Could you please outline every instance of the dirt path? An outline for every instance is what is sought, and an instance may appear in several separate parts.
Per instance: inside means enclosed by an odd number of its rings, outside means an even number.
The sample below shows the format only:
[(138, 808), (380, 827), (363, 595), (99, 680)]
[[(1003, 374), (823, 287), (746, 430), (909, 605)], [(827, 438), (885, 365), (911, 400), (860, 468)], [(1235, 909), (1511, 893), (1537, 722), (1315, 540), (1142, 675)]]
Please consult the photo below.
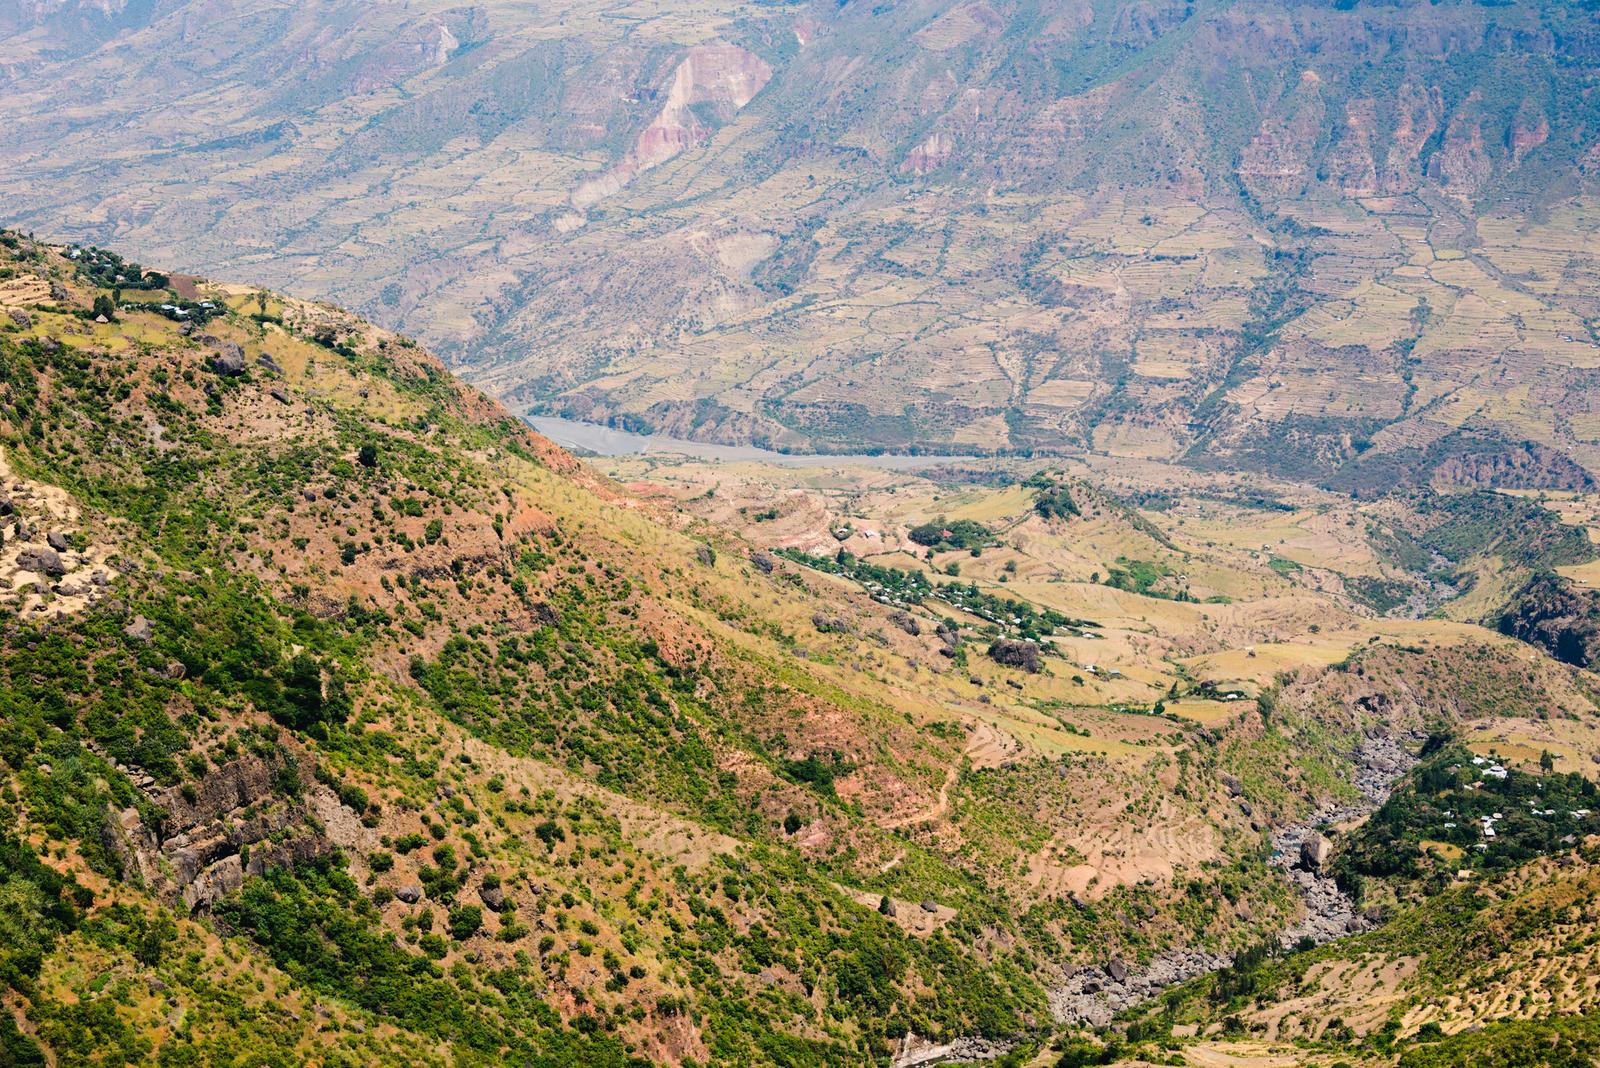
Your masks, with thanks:
[(897, 819), (885, 821), (881, 826), (887, 829), (894, 829), (923, 822), (932, 822), (940, 819), (949, 811), (949, 790), (960, 773), (962, 765), (954, 765), (948, 770), (939, 790), (935, 804), (928, 808)]

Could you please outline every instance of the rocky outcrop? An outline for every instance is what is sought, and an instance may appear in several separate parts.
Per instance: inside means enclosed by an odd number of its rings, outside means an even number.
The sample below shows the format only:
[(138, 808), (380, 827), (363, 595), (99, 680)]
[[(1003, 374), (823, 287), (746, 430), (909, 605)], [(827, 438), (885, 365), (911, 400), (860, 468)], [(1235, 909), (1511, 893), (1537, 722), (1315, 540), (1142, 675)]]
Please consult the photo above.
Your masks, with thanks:
[(989, 649), (989, 654), (992, 659), (1005, 666), (1019, 668), (1031, 673), (1037, 673), (1041, 666), (1039, 645), (1032, 641), (1009, 639), (999, 639), (992, 643)]
[(20, 551), (16, 558), (16, 566), (21, 570), (54, 577), (66, 574), (66, 566), (57, 551), (48, 547), (30, 547)]
[[(137, 877), (169, 903), (181, 902), (190, 911), (203, 910), (241, 886), (244, 878), (273, 868), (303, 863), (330, 853), (336, 844), (318, 829), (301, 795), (307, 786), (297, 769), (282, 752), (267, 757), (251, 753), (211, 770), (197, 782), (162, 788), (136, 769), (122, 769), (163, 815), (158, 825), (146, 825), (137, 806), (123, 810), (106, 826), (105, 844), (118, 857), (125, 877)], [(329, 790), (326, 800), (338, 804)]]
[(246, 367), (245, 355), (241, 347), (234, 342), (221, 342), (209, 361), (211, 369), (217, 374), (228, 378), (244, 374)]
[(1557, 659), (1578, 667), (1588, 667), (1600, 659), (1600, 595), (1594, 591), (1576, 588), (1565, 578), (1552, 572), (1534, 574), (1512, 598), (1497, 623), (1501, 632), (1542, 648)]
[(899, 629), (912, 636), (920, 636), (922, 627), (916, 617), (903, 610), (897, 610), (890, 613), (889, 620)]
[(599, 177), (582, 183), (571, 195), (572, 206), (583, 210), (620, 190), (636, 176), (671, 159), (690, 147), (708, 139), (715, 129), (711, 122), (725, 123), (766, 85), (773, 73), (769, 65), (753, 53), (731, 44), (714, 44), (691, 47), (674, 71), (662, 110), (640, 134), (625, 157)]
[(1013, 1048), (1013, 1042), (975, 1037), (962, 1037), (948, 1043), (938, 1043), (909, 1033), (900, 1040), (891, 1068), (929, 1068), (933, 1065), (990, 1061), (1002, 1057)]
[(813, 614), (812, 622), (815, 629), (821, 633), (849, 633), (852, 629), (850, 622), (844, 618), (829, 616), (820, 612)]
[(936, 131), (910, 151), (901, 166), (901, 171), (923, 176), (947, 164), (954, 153), (955, 141), (949, 134)]
[(1314, 831), (1306, 832), (1301, 842), (1299, 849), (1300, 863), (1303, 868), (1314, 873), (1320, 873), (1324, 868), (1332, 852), (1332, 843), (1323, 835)]

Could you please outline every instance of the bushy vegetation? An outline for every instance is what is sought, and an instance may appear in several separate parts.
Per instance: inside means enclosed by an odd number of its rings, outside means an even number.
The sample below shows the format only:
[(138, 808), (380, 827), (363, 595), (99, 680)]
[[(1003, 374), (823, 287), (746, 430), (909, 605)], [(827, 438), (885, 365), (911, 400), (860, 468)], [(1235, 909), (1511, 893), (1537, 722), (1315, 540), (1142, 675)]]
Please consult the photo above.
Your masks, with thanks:
[(1033, 510), (1041, 517), (1047, 519), (1067, 519), (1080, 515), (1080, 510), (1073, 496), (1071, 486), (1067, 483), (1056, 479), (1041, 471), (1025, 481), (1024, 486), (1034, 490)]
[(912, 527), (909, 532), (910, 539), (915, 543), (937, 550), (981, 548), (992, 544), (993, 535), (989, 528), (973, 520), (948, 520), (942, 516), (929, 522)]
[(933, 586), (922, 571), (875, 565), (860, 559), (842, 549), (833, 557), (811, 555), (797, 549), (781, 548), (773, 551), (777, 555), (822, 572), (839, 575), (858, 583), (881, 602), (898, 605), (919, 604), (932, 592)]

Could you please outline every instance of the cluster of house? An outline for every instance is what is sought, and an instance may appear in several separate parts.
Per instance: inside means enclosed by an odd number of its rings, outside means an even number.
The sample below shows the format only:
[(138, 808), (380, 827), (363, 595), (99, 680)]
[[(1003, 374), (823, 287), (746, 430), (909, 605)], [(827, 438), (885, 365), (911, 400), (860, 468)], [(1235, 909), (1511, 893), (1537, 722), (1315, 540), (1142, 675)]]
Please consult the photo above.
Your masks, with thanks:
[(1492, 778), (1504, 781), (1508, 774), (1507, 769), (1499, 763), (1480, 756), (1473, 756), (1472, 763), (1480, 768), (1480, 777), (1485, 778)]

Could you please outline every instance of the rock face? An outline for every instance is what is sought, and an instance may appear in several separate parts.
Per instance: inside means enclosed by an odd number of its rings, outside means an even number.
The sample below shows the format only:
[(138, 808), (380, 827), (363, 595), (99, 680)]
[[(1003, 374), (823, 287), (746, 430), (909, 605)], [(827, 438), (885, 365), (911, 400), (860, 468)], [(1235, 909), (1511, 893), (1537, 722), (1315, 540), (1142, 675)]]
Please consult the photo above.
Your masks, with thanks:
[(1588, 667), (1600, 658), (1600, 596), (1593, 591), (1576, 589), (1567, 579), (1553, 573), (1534, 575), (1511, 600), (1498, 625), (1502, 632), (1542, 648), (1558, 659), (1578, 667)]
[(583, 210), (619, 191), (638, 174), (663, 164), (692, 146), (707, 140), (715, 129), (711, 122), (726, 122), (767, 84), (774, 72), (764, 60), (743, 48), (725, 43), (691, 47), (673, 74), (662, 109), (638, 136), (631, 150), (613, 167), (599, 177), (580, 184), (570, 197), (573, 206)]
[(126, 808), (106, 827), (106, 845), (118, 858), (125, 875), (136, 875), (168, 902), (180, 902), (191, 911), (206, 909), (242, 884), (244, 877), (272, 868), (302, 863), (330, 853), (335, 843), (315, 828), (299, 792), (284, 791), (285, 775), (300, 776), (280, 753), (267, 756), (249, 754), (210, 770), (198, 783), (162, 788), (137, 769), (122, 769), (165, 815), (158, 825), (146, 826), (137, 807)]
[(991, 644), (989, 654), (996, 662), (1006, 666), (1019, 668), (1031, 673), (1037, 673), (1040, 669), (1040, 651), (1037, 643), (1030, 641), (1010, 639), (1000, 639)]

